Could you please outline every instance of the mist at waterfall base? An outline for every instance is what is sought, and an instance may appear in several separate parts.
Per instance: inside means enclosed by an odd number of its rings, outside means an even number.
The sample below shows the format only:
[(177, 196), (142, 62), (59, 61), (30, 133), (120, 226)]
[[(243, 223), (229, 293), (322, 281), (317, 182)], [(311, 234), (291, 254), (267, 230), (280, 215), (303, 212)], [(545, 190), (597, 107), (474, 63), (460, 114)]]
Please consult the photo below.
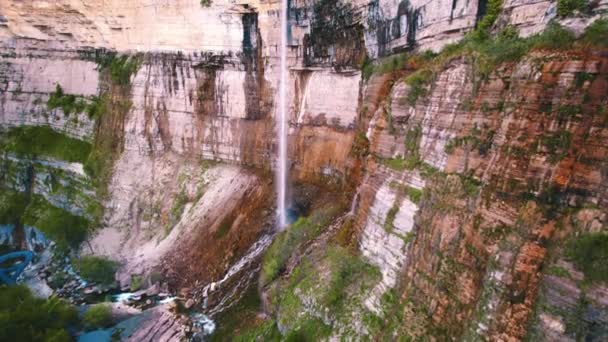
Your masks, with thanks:
[(278, 143), (277, 174), (277, 192), (278, 230), (282, 230), (288, 225), (287, 202), (286, 196), (287, 190), (287, 174), (288, 170), (287, 141), (287, 122), (286, 93), (287, 71), (287, 12), (288, 0), (282, 0), (282, 5), (280, 18), (281, 24), (280, 64), (279, 97), (278, 120), (277, 125)]

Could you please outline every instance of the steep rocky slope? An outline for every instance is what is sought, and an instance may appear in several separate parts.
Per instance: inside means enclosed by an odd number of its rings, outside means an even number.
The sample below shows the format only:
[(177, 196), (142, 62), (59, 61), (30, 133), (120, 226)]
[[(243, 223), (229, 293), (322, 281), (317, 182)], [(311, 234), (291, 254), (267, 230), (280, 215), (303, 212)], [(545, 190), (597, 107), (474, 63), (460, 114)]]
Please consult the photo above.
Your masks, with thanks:
[[(275, 232), (273, 183), (280, 5), (279, 1), (189, 0), (170, 1), (3, 1), (0, 5), (0, 170), (2, 239), (14, 247), (31, 247), (31, 232), (41, 231), (57, 244), (56, 253), (76, 259), (93, 254), (121, 263), (115, 277), (120, 288), (160, 289), (181, 296), (186, 306), (214, 316), (220, 330), (211, 338), (230, 339), (239, 334), (274, 339), (295, 337), (393, 340), (402, 337), (441, 340), (602, 340), (607, 337), (608, 313), (606, 278), (594, 275), (584, 263), (598, 256), (577, 257), (577, 251), (604, 249), (608, 195), (606, 161), (608, 73), (603, 16), (608, 6), (603, 0), (574, 9), (554, 1), (366, 1), (295, 0), (290, 2), (288, 74), (290, 186), (293, 214), (300, 217), (286, 232)], [(143, 325), (133, 339), (156, 330), (168, 340), (185, 334), (161, 311), (162, 323)], [(90, 283), (77, 291), (97, 291)]]

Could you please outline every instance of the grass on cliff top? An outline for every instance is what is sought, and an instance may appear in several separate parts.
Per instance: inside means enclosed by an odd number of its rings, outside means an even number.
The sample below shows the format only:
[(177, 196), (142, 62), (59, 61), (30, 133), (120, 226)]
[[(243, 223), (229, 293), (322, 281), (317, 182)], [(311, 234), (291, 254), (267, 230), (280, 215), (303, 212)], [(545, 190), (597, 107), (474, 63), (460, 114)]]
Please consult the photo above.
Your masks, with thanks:
[(22, 126), (13, 128), (3, 132), (0, 136), (0, 151), (11, 152), (20, 155), (31, 157), (49, 157), (70, 162), (77, 162), (84, 163), (87, 159), (91, 151), (91, 144), (85, 141), (70, 137), (62, 133), (58, 132), (47, 126)]
[(112, 285), (115, 281), (115, 274), (119, 267), (119, 263), (102, 257), (94, 256), (84, 256), (76, 260), (72, 260), (72, 264), (74, 268), (80, 275), (85, 280), (103, 285)]
[(55, 297), (44, 299), (34, 297), (28, 288), (23, 285), (7, 286), (1, 285), (0, 290), (0, 341), (64, 342), (73, 341), (66, 328), (78, 325), (78, 316), (75, 307), (64, 301)]
[[(473, 67), (475, 79), (475, 91), (480, 82), (488, 79), (489, 75), (504, 63), (515, 62), (519, 60), (531, 50), (566, 50), (572, 48), (576, 40), (573, 33), (554, 22), (550, 23), (542, 33), (526, 38), (520, 38), (517, 31), (514, 27), (509, 26), (494, 34), (490, 30), (496, 19), (501, 7), (501, 0), (496, 0), (489, 3), (488, 13), (480, 22), (477, 29), (469, 33), (458, 43), (446, 45), (438, 55), (428, 51), (415, 55), (400, 54), (388, 57), (374, 64), (368, 62), (363, 65), (363, 76), (365, 80), (373, 73), (381, 73), (404, 69), (417, 70), (405, 78), (404, 82), (410, 86), (407, 97), (402, 101), (413, 105), (428, 94), (430, 85), (439, 73), (455, 58), (466, 58)], [(587, 45), (605, 46), (605, 34), (608, 30), (608, 24), (603, 20), (599, 20), (586, 30), (582, 40)]]
[(608, 233), (601, 232), (599, 233), (587, 233), (578, 237), (569, 243), (567, 248), (566, 255), (573, 260), (576, 265), (585, 275), (586, 280), (591, 281), (608, 281)]

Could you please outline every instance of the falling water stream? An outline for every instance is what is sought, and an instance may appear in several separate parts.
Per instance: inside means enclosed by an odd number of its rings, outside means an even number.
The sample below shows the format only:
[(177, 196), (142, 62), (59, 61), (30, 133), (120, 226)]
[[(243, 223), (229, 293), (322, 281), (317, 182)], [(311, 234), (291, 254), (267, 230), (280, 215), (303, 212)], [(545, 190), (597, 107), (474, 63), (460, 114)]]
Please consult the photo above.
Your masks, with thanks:
[(287, 167), (288, 163), (287, 154), (287, 118), (286, 101), (287, 55), (287, 22), (288, 0), (282, 0), (282, 5), (280, 14), (281, 28), (280, 57), (279, 103), (278, 128), (278, 139), (279, 145), (277, 175), (277, 194), (278, 201), (277, 205), (279, 230), (282, 230), (287, 224), (286, 194), (287, 186)]

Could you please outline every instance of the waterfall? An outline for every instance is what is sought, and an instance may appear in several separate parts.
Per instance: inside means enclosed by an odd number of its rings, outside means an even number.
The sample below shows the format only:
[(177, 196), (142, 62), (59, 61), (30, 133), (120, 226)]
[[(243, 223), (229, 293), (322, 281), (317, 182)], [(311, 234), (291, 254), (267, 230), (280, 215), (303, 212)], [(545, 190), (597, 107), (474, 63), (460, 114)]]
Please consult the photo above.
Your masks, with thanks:
[(278, 153), (277, 182), (278, 201), (277, 205), (279, 224), (279, 229), (283, 229), (287, 224), (286, 196), (288, 164), (287, 155), (287, 116), (286, 99), (287, 55), (287, 37), (288, 31), (287, 22), (288, 0), (282, 0), (282, 4), (280, 17), (281, 25), (280, 62), (279, 99), (278, 134), (279, 149)]

